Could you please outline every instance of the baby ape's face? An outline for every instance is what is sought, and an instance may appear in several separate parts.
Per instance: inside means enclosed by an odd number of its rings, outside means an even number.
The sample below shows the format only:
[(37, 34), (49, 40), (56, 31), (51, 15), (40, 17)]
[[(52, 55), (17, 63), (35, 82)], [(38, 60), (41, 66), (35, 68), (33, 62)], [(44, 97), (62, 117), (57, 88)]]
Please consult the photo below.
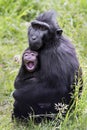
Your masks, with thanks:
[(37, 59), (38, 53), (34, 51), (28, 50), (26, 50), (23, 55), (23, 61), (26, 68), (29, 72), (32, 72), (36, 69), (38, 61)]

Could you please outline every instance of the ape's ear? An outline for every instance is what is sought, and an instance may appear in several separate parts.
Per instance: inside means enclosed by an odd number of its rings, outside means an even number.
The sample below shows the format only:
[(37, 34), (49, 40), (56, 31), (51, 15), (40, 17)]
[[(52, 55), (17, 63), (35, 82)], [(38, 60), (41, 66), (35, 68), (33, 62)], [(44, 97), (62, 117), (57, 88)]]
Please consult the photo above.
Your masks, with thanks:
[(58, 28), (56, 32), (60, 37), (63, 31), (60, 27), (59, 30)]

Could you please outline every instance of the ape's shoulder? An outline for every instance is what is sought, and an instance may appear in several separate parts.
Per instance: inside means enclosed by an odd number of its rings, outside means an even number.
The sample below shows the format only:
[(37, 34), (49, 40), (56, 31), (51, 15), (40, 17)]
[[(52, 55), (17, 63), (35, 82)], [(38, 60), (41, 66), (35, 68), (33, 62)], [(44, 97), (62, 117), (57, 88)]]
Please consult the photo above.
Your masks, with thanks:
[(76, 51), (74, 45), (73, 45), (71, 40), (68, 38), (63, 36), (60, 38), (58, 43), (60, 43), (57, 47), (57, 52), (58, 54), (61, 53), (65, 55), (72, 56), (76, 57), (74, 56), (76, 56)]

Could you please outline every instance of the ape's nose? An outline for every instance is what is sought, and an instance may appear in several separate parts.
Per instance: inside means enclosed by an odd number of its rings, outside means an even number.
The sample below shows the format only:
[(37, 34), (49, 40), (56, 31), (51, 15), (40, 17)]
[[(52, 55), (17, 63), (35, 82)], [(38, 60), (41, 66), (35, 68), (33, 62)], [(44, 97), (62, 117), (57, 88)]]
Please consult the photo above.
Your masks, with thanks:
[(36, 40), (36, 36), (32, 36), (32, 40)]

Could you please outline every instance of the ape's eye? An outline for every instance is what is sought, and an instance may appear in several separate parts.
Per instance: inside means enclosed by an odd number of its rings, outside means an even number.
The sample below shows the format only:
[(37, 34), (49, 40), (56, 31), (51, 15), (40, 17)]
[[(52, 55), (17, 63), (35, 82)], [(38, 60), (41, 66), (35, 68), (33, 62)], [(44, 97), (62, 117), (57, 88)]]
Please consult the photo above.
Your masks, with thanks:
[(32, 53), (30, 54), (33, 56), (36, 54)]
[(47, 30), (46, 26), (43, 25), (33, 24), (33, 28), (36, 29), (38, 29), (42, 31)]
[(28, 56), (30, 54), (26, 53), (25, 52), (24, 56)]
[(34, 24), (32, 25), (34, 29), (39, 29), (39, 26), (36, 24)]
[(38, 27), (37, 28), (42, 31), (43, 31), (47, 30), (46, 26), (42, 25), (38, 25)]
[(42, 26), (41, 25), (40, 30), (44, 31), (48, 29), (44, 26)]

